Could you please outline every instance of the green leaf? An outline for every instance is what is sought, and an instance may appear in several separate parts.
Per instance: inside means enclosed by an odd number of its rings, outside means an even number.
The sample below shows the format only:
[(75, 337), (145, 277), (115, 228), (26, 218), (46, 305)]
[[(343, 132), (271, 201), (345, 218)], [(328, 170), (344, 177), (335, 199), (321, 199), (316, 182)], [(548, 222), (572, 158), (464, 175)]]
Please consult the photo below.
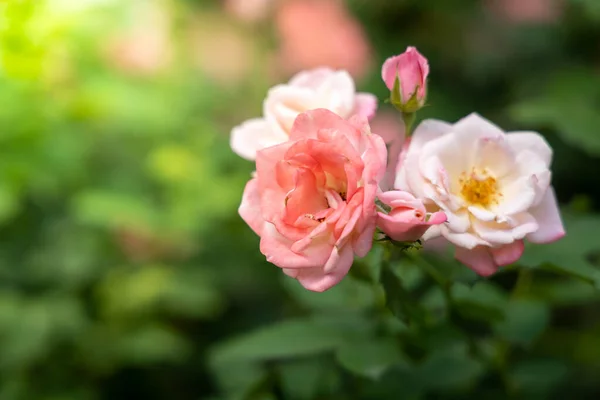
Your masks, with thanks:
[(527, 245), (523, 257), (519, 260), (519, 264), (524, 266), (543, 269), (571, 276), (593, 284), (600, 289), (600, 270), (591, 262), (589, 257), (594, 252), (600, 250), (600, 244), (597, 239), (597, 230), (600, 223), (600, 216), (596, 215), (574, 216), (564, 215), (566, 236), (554, 243), (543, 245), (537, 245), (533, 244)]
[(0, 184), (0, 222), (3, 222), (13, 216), (19, 209), (20, 205), (18, 196), (14, 189), (10, 188), (3, 184)]
[(404, 288), (396, 274), (388, 267), (383, 267), (381, 274), (381, 282), (385, 292), (386, 304), (390, 311), (398, 318), (404, 322), (408, 322), (410, 320), (422, 320), (424, 316), (422, 310), (420, 310), (418, 306), (408, 291)]
[(149, 325), (129, 332), (121, 336), (115, 344), (120, 356), (124, 361), (136, 364), (149, 364), (159, 362), (171, 361), (178, 362), (188, 355), (190, 351), (190, 344), (176, 332), (165, 326), (157, 325)]
[(282, 389), (285, 394), (285, 399), (298, 400), (309, 400), (314, 399), (322, 392), (325, 387), (339, 384), (339, 377), (333, 365), (320, 358), (311, 358), (307, 359), (302, 359), (285, 362), (278, 366)]
[(530, 292), (534, 297), (542, 299), (550, 305), (560, 306), (564, 307), (569, 306), (583, 305), (589, 302), (600, 300), (600, 291), (587, 283), (579, 280), (567, 280), (561, 279), (553, 282), (537, 282), (531, 287)]
[(504, 309), (508, 301), (505, 293), (490, 282), (478, 282), (472, 287), (462, 284), (455, 284), (452, 288), (452, 297), (455, 310), (459, 312), (462, 317), (482, 320), (499, 321), (504, 318)]
[(381, 338), (379, 339), (372, 339), (367, 342), (359, 342), (349, 343), (345, 346), (339, 349), (337, 353), (337, 360), (344, 368), (358, 375), (373, 379), (379, 379), (391, 365), (396, 364), (403, 361), (403, 357), (397, 342), (390, 338)]
[(340, 283), (325, 292), (319, 293), (311, 292), (302, 287), (297, 281), (285, 276), (283, 278), (283, 284), (294, 299), (303, 305), (311, 309), (317, 310), (338, 309), (358, 310), (367, 309), (374, 306), (378, 302), (381, 295), (377, 286), (354, 278), (350, 276), (345, 277)]
[(600, 21), (600, 3), (595, 0), (571, 0), (570, 2), (574, 5), (579, 5), (585, 12), (587, 16), (597, 21)]
[(514, 119), (523, 123), (550, 126), (556, 129), (563, 139), (570, 144), (592, 155), (600, 155), (600, 132), (597, 128), (600, 124), (600, 116), (595, 105), (595, 100), (600, 93), (600, 80), (592, 70), (578, 69), (563, 70), (551, 76), (545, 81), (550, 83), (540, 96), (516, 104), (511, 110), (511, 114)]
[(483, 366), (469, 356), (466, 345), (459, 345), (432, 353), (428, 359), (415, 370), (416, 378), (423, 382), (425, 388), (446, 389), (464, 388), (473, 385), (478, 377), (484, 372)]
[(240, 362), (228, 364), (212, 366), (212, 371), (218, 386), (227, 396), (227, 400), (243, 400), (248, 399), (250, 393), (256, 389), (266, 377), (267, 373), (263, 367), (257, 363), (247, 362)]
[(324, 325), (308, 319), (298, 319), (280, 322), (257, 330), (237, 338), (232, 339), (215, 347), (211, 353), (211, 359), (213, 363), (219, 364), (268, 360), (304, 356), (331, 351), (342, 345), (346, 335), (333, 327)]
[(542, 302), (525, 299), (513, 299), (508, 303), (504, 321), (495, 324), (494, 329), (498, 335), (512, 343), (525, 346), (529, 346), (546, 328), (550, 319), (550, 314), (548, 306)]
[(141, 197), (114, 192), (89, 190), (81, 194), (74, 199), (74, 210), (77, 217), (81, 222), (102, 227), (117, 228), (124, 226), (146, 229), (155, 225), (155, 210)]
[(562, 362), (556, 360), (534, 359), (529, 359), (521, 362), (511, 367), (510, 373), (511, 379), (517, 391), (522, 395), (537, 396), (545, 395), (567, 378), (569, 367)]

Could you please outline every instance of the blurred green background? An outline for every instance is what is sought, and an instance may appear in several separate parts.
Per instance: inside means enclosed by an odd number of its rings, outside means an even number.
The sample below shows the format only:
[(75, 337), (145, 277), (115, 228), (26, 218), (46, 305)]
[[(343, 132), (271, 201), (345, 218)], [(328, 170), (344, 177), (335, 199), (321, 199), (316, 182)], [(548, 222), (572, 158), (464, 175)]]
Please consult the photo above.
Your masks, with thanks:
[[(600, 215), (600, 2), (596, 0), (214, 0), (0, 0), (0, 400), (183, 399), (325, 399), (598, 398), (600, 394)], [(259, 114), (267, 89), (303, 69), (326, 65), (351, 71), (360, 90), (388, 96), (378, 73), (384, 58), (402, 52), (409, 45), (415, 45), (431, 62), (429, 106), (418, 115), (453, 121), (475, 110), (508, 130), (539, 130), (555, 148), (554, 180), (564, 214), (568, 237), (553, 245), (529, 247), (519, 265), (508, 267), (486, 281), (444, 256), (410, 253), (396, 264), (396, 276), (382, 276), (390, 297), (384, 300), (373, 255), (356, 262), (351, 274), (338, 286), (323, 294), (309, 293), (264, 260), (256, 237), (237, 215), (241, 194), (254, 166), (232, 154), (228, 144), (231, 127)], [(399, 130), (399, 119), (382, 103), (373, 130)], [(434, 268), (448, 285), (449, 297), (422, 271)]]

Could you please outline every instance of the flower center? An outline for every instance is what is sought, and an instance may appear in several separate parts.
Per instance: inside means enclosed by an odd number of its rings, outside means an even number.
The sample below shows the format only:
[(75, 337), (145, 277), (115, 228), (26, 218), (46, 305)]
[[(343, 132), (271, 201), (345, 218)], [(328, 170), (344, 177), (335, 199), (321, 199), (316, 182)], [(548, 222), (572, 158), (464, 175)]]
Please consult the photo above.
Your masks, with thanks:
[(472, 168), (471, 173), (463, 172), (459, 179), (460, 189), (460, 193), (465, 201), (471, 205), (479, 205), (484, 207), (488, 207), (492, 204), (498, 204), (498, 199), (503, 195), (499, 192), (496, 179), (488, 173), (487, 169), (480, 169)]

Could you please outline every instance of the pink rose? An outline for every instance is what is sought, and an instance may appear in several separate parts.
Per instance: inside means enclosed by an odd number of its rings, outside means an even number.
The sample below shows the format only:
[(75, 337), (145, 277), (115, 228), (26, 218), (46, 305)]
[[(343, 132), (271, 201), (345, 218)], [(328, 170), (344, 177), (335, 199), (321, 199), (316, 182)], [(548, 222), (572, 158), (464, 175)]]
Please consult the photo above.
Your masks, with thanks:
[(416, 129), (405, 156), (401, 159), (395, 185), (397, 189), (409, 191), (424, 202), (430, 211), (443, 211), (448, 217), (447, 223), (432, 227), (424, 234), (427, 238), (441, 235), (456, 246), (456, 258), (481, 275), (490, 275), (500, 267), (516, 262), (522, 255), (524, 248), (523, 242), (525, 238), (534, 243), (547, 243), (560, 239), (565, 233), (551, 181), (550, 165), (552, 156), (552, 150), (541, 135), (533, 132), (506, 132), (477, 114), (472, 114), (454, 124), (433, 120), (424, 121)]
[(525, 1), (519, 0), (489, 0), (484, 3), (490, 10), (500, 17), (512, 23), (555, 23), (560, 20), (564, 13), (565, 5), (565, 0), (529, 0)]
[(371, 133), (365, 117), (356, 116), (348, 121), (325, 109), (318, 109), (302, 113), (296, 120), (290, 134), (290, 141), (258, 151), (256, 162), (256, 177), (249, 181), (245, 189), (239, 212), (241, 216), (260, 237), (260, 249), (268, 261), (283, 269), (284, 273), (297, 279), (306, 288), (313, 291), (324, 291), (338, 283), (347, 273), (353, 262), (354, 255), (365, 256), (371, 248), (376, 222), (375, 198), (379, 181), (385, 173), (387, 152), (382, 138)]
[(347, 70), (353, 76), (357, 78), (365, 76), (370, 67), (372, 56), (371, 46), (362, 25), (347, 9), (347, 2), (343, 0), (289, 0), (280, 2), (275, 15), (275, 21), (280, 44), (280, 62), (286, 71), (293, 72), (301, 70), (314, 68), (326, 65), (332, 68)]
[(302, 112), (319, 108), (325, 108), (344, 118), (349, 118), (354, 115), (361, 115), (369, 118), (373, 116), (377, 107), (377, 100), (374, 95), (366, 93), (357, 93), (353, 79), (347, 72), (342, 70), (338, 71), (323, 67), (301, 72), (296, 75), (286, 84), (280, 84), (270, 89), (263, 105), (263, 118), (251, 119), (234, 128), (231, 133), (231, 147), (239, 156), (251, 160), (255, 160), (257, 150), (287, 141), (296, 117)]
[(228, 13), (239, 20), (250, 23), (257, 22), (266, 18), (269, 12), (270, 7), (273, 5), (273, 0), (225, 0), (225, 8)]
[(380, 201), (391, 208), (390, 213), (379, 212), (377, 226), (388, 236), (394, 240), (410, 242), (419, 240), (423, 235), (431, 226), (440, 224), (446, 222), (446, 215), (442, 212), (436, 212), (432, 214), (428, 214), (422, 201), (417, 199), (411, 194), (407, 192), (396, 190), (379, 193), (377, 197)]
[[(429, 73), (429, 67), (427, 59), (420, 54), (414, 47), (408, 47), (406, 51), (402, 54), (388, 58), (384, 63), (382, 67), (382, 78), (390, 91), (392, 92), (391, 97), (392, 104), (404, 112), (411, 113), (416, 111), (424, 105), (427, 91), (427, 85), (426, 81)], [(396, 80), (398, 80), (399, 84), (398, 88), (395, 88)]]
[(131, 26), (117, 36), (110, 38), (104, 46), (104, 54), (110, 64), (124, 72), (136, 75), (151, 76), (169, 67), (173, 59), (170, 32), (171, 27), (170, 16), (165, 8), (153, 3), (141, 4), (134, 6), (136, 18)]

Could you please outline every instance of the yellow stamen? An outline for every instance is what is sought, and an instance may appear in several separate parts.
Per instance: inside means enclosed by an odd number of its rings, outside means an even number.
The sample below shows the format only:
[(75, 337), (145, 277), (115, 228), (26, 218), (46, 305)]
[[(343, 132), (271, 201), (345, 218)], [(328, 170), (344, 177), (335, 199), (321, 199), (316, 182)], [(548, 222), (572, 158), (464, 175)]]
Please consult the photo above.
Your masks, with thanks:
[(476, 171), (474, 167), (469, 175), (464, 171), (459, 179), (460, 189), (460, 193), (465, 201), (471, 205), (479, 205), (484, 207), (488, 207), (492, 204), (498, 204), (498, 199), (503, 195), (499, 192), (496, 179), (485, 170)]

